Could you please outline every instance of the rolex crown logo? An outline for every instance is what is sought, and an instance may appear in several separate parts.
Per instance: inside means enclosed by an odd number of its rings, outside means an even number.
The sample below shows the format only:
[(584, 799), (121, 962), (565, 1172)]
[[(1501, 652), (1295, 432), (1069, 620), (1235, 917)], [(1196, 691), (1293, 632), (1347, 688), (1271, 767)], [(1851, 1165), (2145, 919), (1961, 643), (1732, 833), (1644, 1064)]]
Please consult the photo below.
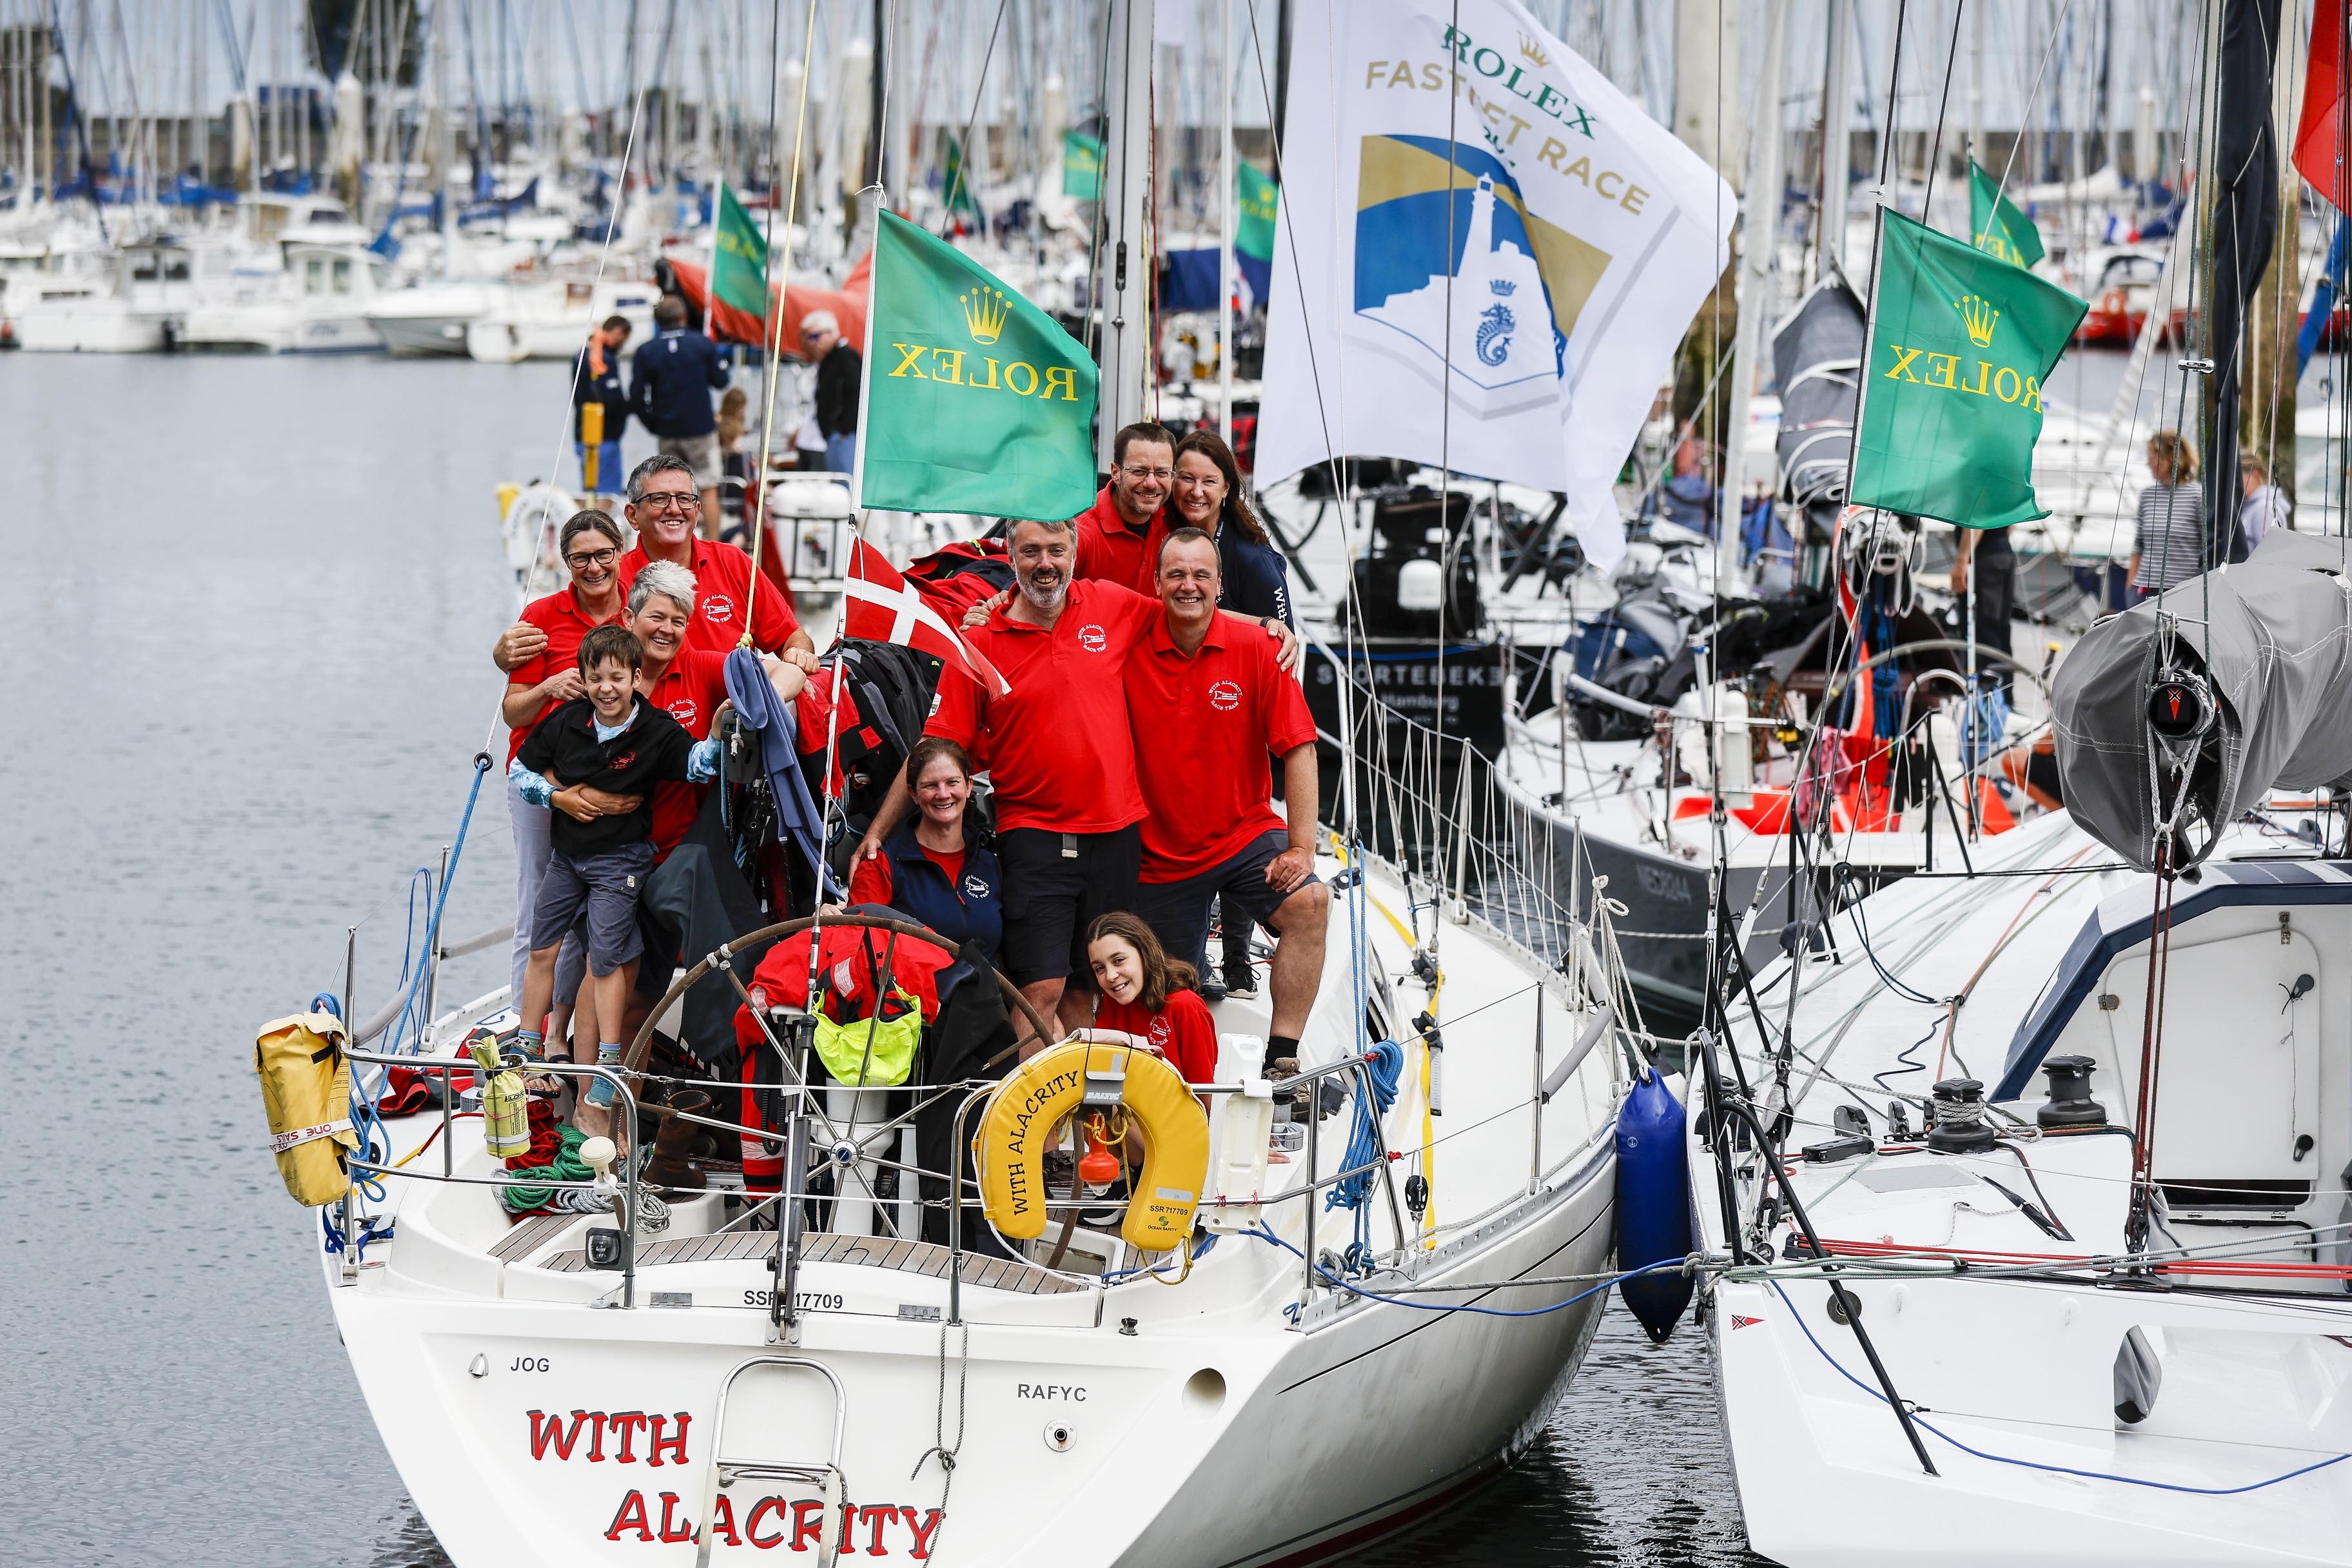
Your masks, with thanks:
[(1954, 302), (1960, 313), (1971, 342), (1979, 347), (1990, 346), (2000, 312), (1990, 302), (1972, 293)]
[(996, 342), (1009, 316), (1011, 301), (1002, 290), (989, 286), (979, 286), (958, 297), (973, 341), (982, 346)]
[(1537, 42), (1524, 35), (1519, 35), (1517, 40), (1518, 53), (1523, 59), (1538, 68), (1547, 68), (1553, 63)]

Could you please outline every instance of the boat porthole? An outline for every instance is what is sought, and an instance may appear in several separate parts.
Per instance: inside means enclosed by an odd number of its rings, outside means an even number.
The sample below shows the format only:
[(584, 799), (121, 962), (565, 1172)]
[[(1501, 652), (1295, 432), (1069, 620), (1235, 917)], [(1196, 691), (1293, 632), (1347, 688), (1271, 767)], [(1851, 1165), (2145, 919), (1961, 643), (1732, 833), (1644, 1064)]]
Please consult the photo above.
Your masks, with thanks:
[(1183, 1391), (1184, 1401), (1188, 1406), (1203, 1414), (1213, 1413), (1221, 1407), (1226, 1390), (1225, 1381), (1221, 1373), (1213, 1368), (1202, 1368), (1192, 1374), (1186, 1382)]
[(1075, 1430), (1068, 1423), (1056, 1421), (1048, 1424), (1045, 1429), (1044, 1439), (1049, 1449), (1057, 1453), (1066, 1452), (1072, 1447), (1075, 1440)]

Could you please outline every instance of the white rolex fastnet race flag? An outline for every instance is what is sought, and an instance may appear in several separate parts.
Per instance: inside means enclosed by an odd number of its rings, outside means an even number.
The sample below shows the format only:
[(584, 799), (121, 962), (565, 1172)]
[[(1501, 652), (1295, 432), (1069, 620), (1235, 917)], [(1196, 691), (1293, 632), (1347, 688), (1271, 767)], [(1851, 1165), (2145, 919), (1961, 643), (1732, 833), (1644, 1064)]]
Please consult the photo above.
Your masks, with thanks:
[(958, 665), (998, 697), (1010, 693), (1009, 685), (992, 664), (965, 641), (881, 552), (859, 539), (845, 582), (843, 634), (846, 637), (898, 644), (935, 655), (950, 665)]
[(1605, 569), (1623, 553), (1623, 533), (1612, 487), (1665, 378), (1676, 345), (1725, 266), (1737, 198), (1710, 167), (1510, 0), (1297, 0), (1256, 471), (1268, 481), (1338, 455), (1396, 457), (1567, 494), (1570, 517), (1589, 559)]

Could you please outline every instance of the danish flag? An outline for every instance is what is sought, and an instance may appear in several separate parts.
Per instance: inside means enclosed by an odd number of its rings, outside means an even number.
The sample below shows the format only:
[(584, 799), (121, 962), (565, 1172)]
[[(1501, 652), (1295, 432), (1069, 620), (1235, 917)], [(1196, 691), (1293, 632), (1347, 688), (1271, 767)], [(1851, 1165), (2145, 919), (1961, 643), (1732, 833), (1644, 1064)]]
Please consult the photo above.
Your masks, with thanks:
[(1001, 698), (1011, 690), (999, 671), (951, 627), (879, 551), (858, 540), (846, 581), (843, 636), (909, 647), (957, 664)]

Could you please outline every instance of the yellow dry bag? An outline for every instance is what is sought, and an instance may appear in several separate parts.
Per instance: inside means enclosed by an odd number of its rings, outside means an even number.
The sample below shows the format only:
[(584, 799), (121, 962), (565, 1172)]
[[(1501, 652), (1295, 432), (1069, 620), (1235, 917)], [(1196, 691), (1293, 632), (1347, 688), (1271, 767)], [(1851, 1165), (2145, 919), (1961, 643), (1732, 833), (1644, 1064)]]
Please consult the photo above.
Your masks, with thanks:
[(1045, 1233), (1049, 1201), (1068, 1196), (1045, 1191), (1044, 1154), (1064, 1121), (1087, 1108), (1090, 1088), (1097, 1108), (1106, 1108), (1113, 1097), (1144, 1132), (1145, 1154), (1119, 1234), (1143, 1252), (1166, 1251), (1186, 1242), (1207, 1173), (1209, 1135), (1206, 1115), (1175, 1068), (1153, 1053), (1129, 1047), (1071, 1040), (1048, 1047), (1022, 1065), (990, 1100), (974, 1142), (984, 1213), (1007, 1239), (1032, 1239)]
[(255, 1060), (271, 1133), (271, 1147), (288, 1192), (299, 1203), (314, 1208), (338, 1200), (348, 1188), (346, 1152), (360, 1146), (350, 1118), (351, 1070), (344, 1050), (347, 1035), (342, 1021), (323, 1011), (271, 1020), (257, 1033)]

